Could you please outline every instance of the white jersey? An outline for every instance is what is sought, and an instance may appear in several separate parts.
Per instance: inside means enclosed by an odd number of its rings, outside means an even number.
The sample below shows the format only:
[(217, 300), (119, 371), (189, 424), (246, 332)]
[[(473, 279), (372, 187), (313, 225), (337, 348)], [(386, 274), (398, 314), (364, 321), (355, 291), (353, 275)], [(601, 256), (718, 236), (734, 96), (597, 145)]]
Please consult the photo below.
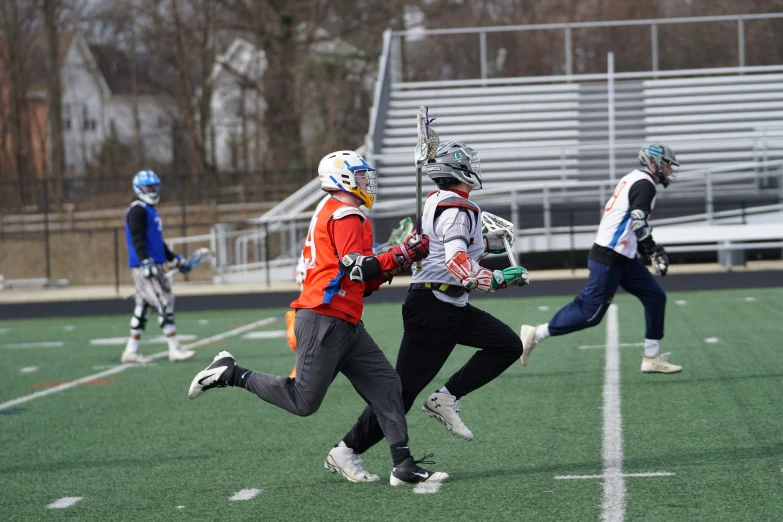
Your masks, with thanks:
[[(629, 190), (638, 180), (647, 180), (654, 186), (655, 182), (648, 173), (638, 170), (634, 170), (619, 181), (614, 192), (606, 204), (595, 241), (597, 245), (611, 249), (624, 256), (632, 259), (637, 256), (637, 239), (635, 234), (631, 229), (631, 212), (629, 198)], [(655, 198), (652, 199), (650, 214), (655, 204)]]
[[(484, 249), (481, 222), (481, 210), (476, 204), (451, 191), (439, 189), (428, 196), (423, 207), (422, 220), (422, 232), (430, 237), (430, 248), (428, 257), (422, 261), (422, 270), (417, 271), (414, 267), (412, 283), (445, 283), (451, 285), (461, 286), (457, 280), (446, 268), (446, 242), (455, 241), (450, 246), (463, 245), (467, 246), (466, 254), (478, 263), (484, 253)], [(458, 297), (449, 296), (439, 291), (432, 292), (440, 300), (458, 306), (465, 306), (468, 300), (468, 292)], [(455, 236), (455, 228), (450, 226), (457, 219), (465, 219), (464, 235)], [(445, 237), (448, 232), (451, 237)]]

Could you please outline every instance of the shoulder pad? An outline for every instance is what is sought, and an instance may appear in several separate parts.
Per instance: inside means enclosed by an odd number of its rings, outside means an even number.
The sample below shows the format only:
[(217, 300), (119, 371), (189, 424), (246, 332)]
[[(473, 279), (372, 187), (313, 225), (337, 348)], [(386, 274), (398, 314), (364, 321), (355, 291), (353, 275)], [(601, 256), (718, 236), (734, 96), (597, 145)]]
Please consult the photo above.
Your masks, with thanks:
[(470, 201), (466, 199), (459, 196), (452, 196), (438, 202), (437, 207), (458, 207), (467, 209), (477, 213), (481, 212), (480, 211), (479, 207)]
[(335, 210), (330, 219), (338, 220), (353, 215), (359, 216), (363, 223), (367, 217), (359, 208), (345, 205), (347, 206), (342, 206)]
[(131, 208), (135, 206), (139, 206), (146, 207), (147, 205), (146, 203), (142, 201), (137, 199), (138, 200), (134, 200), (130, 205), (129, 208)]

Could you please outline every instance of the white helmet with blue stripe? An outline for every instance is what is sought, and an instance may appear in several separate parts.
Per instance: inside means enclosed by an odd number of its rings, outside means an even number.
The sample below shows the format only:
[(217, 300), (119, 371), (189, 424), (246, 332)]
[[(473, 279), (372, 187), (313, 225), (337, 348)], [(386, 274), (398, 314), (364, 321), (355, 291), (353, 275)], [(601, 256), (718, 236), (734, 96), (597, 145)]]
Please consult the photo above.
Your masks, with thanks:
[(134, 191), (140, 200), (150, 205), (154, 205), (158, 203), (160, 198), (160, 180), (156, 174), (150, 170), (144, 170), (138, 172), (133, 179), (133, 187)]
[(339, 191), (347, 192), (358, 198), (367, 209), (372, 208), (377, 190), (376, 169), (366, 162), (363, 157), (353, 151), (344, 150), (334, 152), (327, 155), (320, 162), (318, 172), (321, 183), (321, 189), (328, 192)]

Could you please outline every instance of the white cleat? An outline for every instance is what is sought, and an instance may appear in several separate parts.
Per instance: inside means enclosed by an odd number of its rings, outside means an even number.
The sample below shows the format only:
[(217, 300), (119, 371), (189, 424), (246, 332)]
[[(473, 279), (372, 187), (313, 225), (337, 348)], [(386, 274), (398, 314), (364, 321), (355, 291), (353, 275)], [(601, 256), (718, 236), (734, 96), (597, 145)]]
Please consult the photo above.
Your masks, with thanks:
[(344, 477), (350, 482), (373, 482), (381, 480), (379, 476), (370, 473), (363, 468), (362, 463), (363, 462), (359, 455), (355, 453), (353, 449), (346, 447), (335, 447), (330, 450), (324, 463), (325, 468), (334, 473), (338, 473)]
[(473, 434), (465, 425), (460, 417), (459, 400), (453, 395), (437, 392), (435, 392), (426, 400), (421, 409), (431, 417), (440, 420), (447, 428), (451, 432), (467, 440), (473, 440)]
[(193, 358), (196, 354), (195, 350), (183, 349), (182, 348), (175, 350), (169, 350), (169, 362), (175, 362), (184, 361)]
[(519, 360), (523, 366), (527, 366), (528, 359), (533, 350), (537, 346), (536, 333), (537, 327), (529, 325), (522, 325), (520, 331), (520, 336), (523, 346), (523, 353)]
[(641, 367), (641, 371), (647, 373), (661, 373), (668, 374), (682, 372), (682, 366), (676, 365), (669, 363), (667, 359), (670, 352), (667, 353), (659, 354), (653, 357), (649, 357), (643, 356)]
[(144, 356), (137, 352), (124, 351), (121, 357), (121, 362), (126, 364), (130, 363), (143, 364), (147, 364), (152, 362), (152, 359)]

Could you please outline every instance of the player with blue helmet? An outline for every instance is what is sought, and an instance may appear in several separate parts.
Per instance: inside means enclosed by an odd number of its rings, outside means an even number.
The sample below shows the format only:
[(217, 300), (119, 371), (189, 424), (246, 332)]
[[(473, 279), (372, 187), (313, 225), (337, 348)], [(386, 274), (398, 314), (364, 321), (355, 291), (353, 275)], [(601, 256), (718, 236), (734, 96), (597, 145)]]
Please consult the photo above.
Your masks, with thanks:
[(133, 177), (133, 187), (136, 197), (127, 210), (125, 228), (130, 267), (136, 289), (135, 307), (130, 323), (131, 329), (129, 338), (121, 359), (123, 363), (148, 363), (151, 359), (139, 354), (139, 342), (144, 332), (150, 307), (154, 307), (158, 312), (160, 324), (169, 346), (169, 360), (173, 362), (186, 360), (195, 356), (195, 351), (182, 348), (177, 338), (174, 320), (174, 296), (163, 266), (167, 262), (184, 274), (192, 269), (188, 260), (170, 250), (163, 239), (162, 221), (155, 207), (160, 199), (160, 179), (152, 170), (142, 170)]

